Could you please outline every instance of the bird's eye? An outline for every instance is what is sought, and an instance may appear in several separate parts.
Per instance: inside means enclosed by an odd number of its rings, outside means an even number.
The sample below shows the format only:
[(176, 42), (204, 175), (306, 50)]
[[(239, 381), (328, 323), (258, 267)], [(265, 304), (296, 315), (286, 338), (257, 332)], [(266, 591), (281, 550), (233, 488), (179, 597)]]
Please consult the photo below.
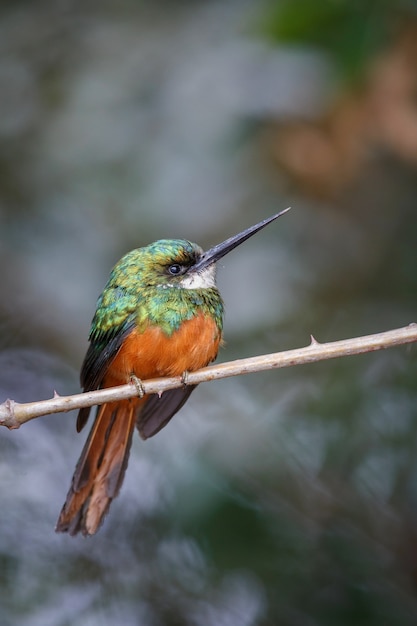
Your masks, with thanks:
[(182, 266), (179, 264), (173, 264), (169, 266), (168, 271), (171, 275), (179, 275), (182, 271)]

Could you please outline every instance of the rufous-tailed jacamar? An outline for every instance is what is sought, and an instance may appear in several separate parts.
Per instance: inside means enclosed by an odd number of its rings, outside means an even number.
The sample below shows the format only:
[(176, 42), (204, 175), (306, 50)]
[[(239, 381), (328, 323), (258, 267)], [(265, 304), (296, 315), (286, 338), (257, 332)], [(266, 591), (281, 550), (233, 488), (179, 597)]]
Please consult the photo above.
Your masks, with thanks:
[[(222, 339), (224, 306), (215, 281), (217, 261), (289, 209), (285, 209), (204, 252), (198, 245), (185, 240), (161, 240), (128, 253), (116, 264), (98, 301), (89, 336), (90, 344), (83, 363), (80, 378), (84, 391), (89, 391), (157, 377), (178, 376), (205, 366), (216, 358)], [(56, 526), (56, 531), (91, 535), (96, 532), (113, 499), (117, 496), (125, 474), (135, 424), (142, 439), (150, 438), (163, 428), (188, 399), (195, 386), (186, 385), (180, 388), (164, 392), (160, 398), (157, 394), (104, 404), (98, 408), (95, 420), (79, 459), (66, 500)], [(90, 408), (81, 408), (77, 420), (77, 431), (81, 430), (88, 420)]]

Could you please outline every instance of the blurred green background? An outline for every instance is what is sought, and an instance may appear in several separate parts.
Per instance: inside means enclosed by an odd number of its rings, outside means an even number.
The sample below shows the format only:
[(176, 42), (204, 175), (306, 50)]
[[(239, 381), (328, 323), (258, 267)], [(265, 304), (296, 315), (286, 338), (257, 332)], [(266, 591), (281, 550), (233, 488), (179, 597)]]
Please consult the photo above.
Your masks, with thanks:
[[(79, 391), (78, 376), (96, 300), (114, 263), (128, 250), (164, 237), (185, 237), (206, 247), (291, 204), (294, 210), (222, 261), (218, 282), (226, 303), (226, 344), (221, 361), (307, 345), (311, 333), (322, 342), (386, 330), (416, 321), (417, 287), (417, 3), (412, 1), (294, 0), (132, 1), (20, 0), (0, 5), (0, 128), (1, 396), (25, 402)], [(202, 385), (166, 429), (145, 444), (135, 437), (125, 483), (100, 532), (91, 539), (55, 535), (54, 526), (86, 434), (76, 435), (74, 413), (44, 417), (13, 432), (0, 430), (0, 626), (140, 625), (147, 626), (300, 626), (415, 625), (417, 620), (417, 348), (409, 347)]]

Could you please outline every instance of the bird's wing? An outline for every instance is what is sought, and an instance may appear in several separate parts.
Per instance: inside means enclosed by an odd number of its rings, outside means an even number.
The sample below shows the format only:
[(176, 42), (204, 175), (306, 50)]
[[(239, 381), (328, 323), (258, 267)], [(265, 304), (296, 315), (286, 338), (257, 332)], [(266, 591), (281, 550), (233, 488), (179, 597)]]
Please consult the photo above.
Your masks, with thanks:
[(128, 319), (124, 324), (117, 328), (107, 332), (98, 334), (90, 339), (91, 342), (87, 351), (81, 370), (80, 379), (82, 387), (86, 391), (90, 391), (99, 388), (100, 385), (111, 362), (119, 350), (125, 339), (135, 327), (135, 319)]
[(189, 385), (164, 392), (161, 397), (157, 394), (150, 395), (146, 402), (139, 407), (136, 417), (136, 425), (142, 439), (146, 439), (151, 437), (161, 430), (180, 409), (187, 400), (193, 390), (195, 389), (196, 385)]
[[(99, 388), (109, 366), (119, 350), (124, 340), (130, 333), (135, 326), (135, 319), (127, 318), (125, 322), (120, 326), (109, 331), (98, 333), (90, 336), (91, 342), (88, 349), (81, 369), (80, 380), (84, 391), (91, 391)], [(77, 419), (77, 430), (79, 433), (86, 423), (90, 414), (91, 406), (80, 409)]]

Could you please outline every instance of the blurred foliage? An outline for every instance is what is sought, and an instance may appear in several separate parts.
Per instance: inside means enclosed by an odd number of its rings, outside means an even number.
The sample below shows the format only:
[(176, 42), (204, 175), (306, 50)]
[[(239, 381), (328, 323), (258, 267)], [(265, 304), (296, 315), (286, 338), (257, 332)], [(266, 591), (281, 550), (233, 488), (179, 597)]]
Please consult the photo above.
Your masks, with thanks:
[[(222, 263), (218, 279), (226, 304), (226, 342), (222, 361), (308, 344), (310, 332), (321, 342), (390, 329), (416, 320), (417, 142), (415, 99), (417, 68), (415, 2), (276, 1), (230, 0), (219, 2), (39, 2), (2, 3), (0, 25), (0, 258), (2, 266), (0, 396), (27, 401), (78, 391), (78, 375), (96, 299), (114, 262), (129, 249), (162, 237), (186, 237), (207, 247), (286, 205), (294, 208), (276, 227), (263, 232)], [(15, 432), (0, 430), (0, 626), (178, 625), (207, 626), (415, 625), (417, 610), (417, 430), (416, 347), (411, 347), (203, 385), (166, 429), (145, 444), (135, 437), (125, 484), (99, 534), (88, 540), (57, 535), (52, 531), (85, 436), (76, 434), (73, 414), (39, 418)]]
[(417, 3), (408, 1), (396, 2), (391, 0), (345, 1), (322, 0), (315, 3), (308, 0), (277, 0), (266, 3), (260, 30), (275, 45), (309, 50), (322, 56), (331, 69), (333, 89), (319, 112), (313, 116), (309, 100), (301, 110), (288, 114), (287, 119), (275, 119), (271, 115), (265, 136), (271, 157), (306, 194), (325, 198), (333, 198), (346, 190), (359, 175), (364, 163), (370, 160), (376, 151), (383, 150), (413, 165), (417, 166), (417, 113), (415, 103), (417, 84)]
[(274, 42), (302, 46), (315, 46), (328, 53), (341, 76), (348, 80), (356, 80), (362, 77), (370, 60), (387, 45), (395, 25), (403, 15), (413, 7), (417, 9), (417, 3), (407, 0), (322, 0), (314, 3), (309, 0), (269, 0), (262, 15), (261, 31)]

